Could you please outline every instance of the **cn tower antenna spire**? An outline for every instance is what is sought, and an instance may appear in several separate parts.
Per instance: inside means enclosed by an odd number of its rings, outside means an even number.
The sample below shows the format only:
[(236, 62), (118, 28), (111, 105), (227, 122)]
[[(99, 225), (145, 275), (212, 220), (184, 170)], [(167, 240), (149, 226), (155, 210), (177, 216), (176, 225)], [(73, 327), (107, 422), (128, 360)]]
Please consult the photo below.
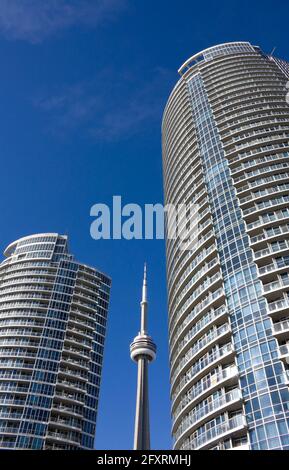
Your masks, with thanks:
[(147, 333), (146, 332), (147, 324), (147, 308), (148, 304), (147, 297), (147, 273), (146, 262), (144, 265), (144, 273), (142, 291), (142, 299), (140, 304), (141, 306), (141, 329), (140, 333), (143, 334)]
[(148, 379), (148, 364), (154, 360), (156, 356), (156, 346), (152, 339), (147, 332), (147, 312), (148, 308), (147, 287), (147, 267), (145, 262), (144, 269), (144, 273), (142, 289), (142, 299), (140, 304), (141, 308), (141, 326), (139, 334), (135, 338), (130, 347), (130, 351), (131, 359), (136, 362), (138, 366), (137, 387), (135, 424), (134, 441), (134, 450), (150, 450), (150, 435), (149, 412)]

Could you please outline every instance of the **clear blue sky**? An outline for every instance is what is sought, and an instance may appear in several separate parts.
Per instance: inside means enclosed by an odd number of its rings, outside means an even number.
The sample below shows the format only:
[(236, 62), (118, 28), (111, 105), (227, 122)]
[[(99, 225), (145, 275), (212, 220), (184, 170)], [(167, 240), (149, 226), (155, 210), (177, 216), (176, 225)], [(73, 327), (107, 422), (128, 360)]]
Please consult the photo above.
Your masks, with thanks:
[(239, 40), (246, 40), (262, 47), (266, 53), (277, 47), (276, 55), (289, 60), (288, 29), (289, 8), (288, 1), (245, 0), (195, 2), (187, 0), (0, 0), (0, 123), (1, 187), (0, 208), (2, 227), (0, 241), (2, 249), (12, 240), (31, 233), (48, 232), (68, 233), (71, 239), (71, 249), (79, 260), (98, 267), (112, 276), (113, 284), (97, 432), (96, 448), (109, 449), (131, 449), (133, 434), (136, 370), (129, 357), (129, 343), (138, 330), (142, 271), (144, 259), (148, 262), (150, 309), (150, 331), (158, 345), (158, 359), (151, 367), (150, 376), (152, 447), (165, 450), (171, 446), (170, 431), (166, 294), (164, 245), (162, 241), (95, 241), (90, 238), (90, 207), (97, 202), (110, 203), (113, 195), (122, 195), (124, 203), (133, 202), (141, 204), (162, 202), (162, 180), (160, 126), (162, 111), (168, 95), (177, 78), (176, 69), (192, 54), (217, 43)]

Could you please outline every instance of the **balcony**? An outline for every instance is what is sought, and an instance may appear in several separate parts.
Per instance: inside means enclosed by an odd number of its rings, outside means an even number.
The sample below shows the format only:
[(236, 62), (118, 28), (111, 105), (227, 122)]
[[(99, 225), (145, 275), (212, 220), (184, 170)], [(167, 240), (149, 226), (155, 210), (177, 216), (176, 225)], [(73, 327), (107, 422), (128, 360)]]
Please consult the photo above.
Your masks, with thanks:
[(277, 319), (277, 317), (284, 317), (284, 314), (287, 309), (289, 309), (289, 300), (287, 297), (283, 297), (285, 298), (272, 302), (271, 302), (268, 304), (269, 314), (270, 315), (274, 314), (274, 318)]
[(19, 427), (5, 426), (0, 426), (0, 434), (17, 434), (19, 430)]
[(73, 382), (66, 380), (64, 380), (58, 379), (56, 386), (58, 386), (65, 389), (83, 392), (81, 391), (86, 391), (86, 387), (83, 383)]
[(81, 420), (69, 419), (65, 419), (61, 417), (56, 417), (52, 416), (50, 419), (50, 423), (51, 427), (53, 425), (66, 429), (74, 429), (74, 430), (82, 432)]
[[(23, 415), (22, 411), (23, 411), (21, 408), (21, 412), (0, 412), (0, 420), (5, 419), (5, 420), (9, 419), (10, 420), (14, 420), (21, 421)], [(15, 405), (12, 403), (6, 403), (1, 402), (1, 407), (6, 404), (7, 405), (11, 404)]]
[(287, 320), (281, 321), (273, 324), (273, 333), (277, 338), (277, 339), (282, 341), (288, 338), (289, 338), (289, 319)]
[(270, 226), (275, 222), (282, 221), (287, 222), (289, 218), (289, 212), (276, 211), (273, 215), (269, 217), (265, 217), (263, 216), (259, 217), (257, 221), (247, 224), (246, 225), (246, 229), (248, 233), (251, 232), (258, 231), (258, 229), (268, 226)]
[[(193, 340), (197, 341), (201, 335), (207, 332), (214, 323), (217, 327), (221, 322), (222, 324), (227, 317), (228, 313), (226, 307), (223, 305), (217, 309), (212, 309), (188, 330), (191, 320), (190, 316), (188, 315), (182, 324), (178, 329), (175, 334), (172, 340), (170, 350), (171, 348), (170, 355), (171, 359), (181, 351), (187, 344)], [(184, 331), (187, 331), (184, 337), (180, 339)]]
[(287, 288), (288, 290), (289, 282), (289, 278), (284, 278), (284, 279), (268, 283), (268, 284), (263, 285), (263, 291), (265, 296), (267, 297), (275, 293), (279, 293), (279, 291)]
[(74, 379), (79, 379), (85, 382), (87, 382), (88, 378), (87, 377), (87, 373), (80, 370), (78, 370), (60, 367), (58, 374), (61, 376), (62, 375), (71, 377)]
[(209, 448), (215, 442), (227, 436), (225, 435), (241, 435), (243, 430), (244, 432), (247, 425), (245, 417), (242, 415), (237, 415), (215, 426), (196, 437), (192, 439), (188, 440), (180, 447), (180, 450), (196, 450)]
[(75, 359), (65, 355), (60, 359), (61, 363), (65, 363), (64, 364), (68, 363), (69, 366), (74, 367), (78, 370), (80, 369), (89, 370), (89, 363), (84, 361), (78, 360)]
[(197, 240), (197, 242), (194, 241), (194, 245), (190, 247), (188, 246), (186, 251), (173, 252), (177, 254), (173, 257), (170, 252), (167, 259), (168, 272), (174, 271), (174, 279), (178, 278), (179, 274), (183, 274), (183, 269), (193, 257), (194, 260), (202, 249), (209, 248), (215, 241), (215, 236), (214, 231), (211, 230)]
[(185, 270), (177, 281), (175, 277), (168, 279), (169, 301), (169, 305), (172, 300), (172, 292), (175, 296), (175, 292), (177, 294), (182, 286), (187, 284), (187, 278), (196, 274), (198, 266), (207, 258), (206, 266), (210, 260), (211, 261), (213, 252), (216, 258), (216, 250), (217, 250), (215, 245), (211, 245), (209, 248), (205, 249), (199, 253)]
[(0, 445), (2, 450), (6, 448), (8, 449), (8, 448), (10, 449), (15, 447), (15, 442), (16, 438), (14, 438), (10, 440), (3, 438), (5, 439), (0, 439)]
[(195, 429), (203, 424), (208, 418), (212, 419), (214, 416), (219, 414), (222, 410), (235, 409), (235, 407), (239, 405), (242, 399), (241, 391), (239, 389), (235, 389), (226, 393), (225, 393), (212, 401), (207, 403), (196, 411), (194, 410), (190, 413), (182, 420), (180, 425), (175, 435), (176, 441), (174, 447), (179, 449), (180, 442), (186, 438), (189, 432), (190, 433)]
[(215, 348), (197, 361), (190, 368), (187, 372), (182, 375), (177, 376), (172, 384), (172, 389), (176, 388), (175, 389), (175, 393), (179, 393), (182, 389), (187, 387), (187, 385), (193, 381), (196, 381), (199, 376), (206, 373), (209, 369), (213, 368), (218, 363), (225, 363), (232, 359), (235, 353), (234, 347), (230, 342), (217, 349)]
[(169, 336), (171, 341), (174, 336), (176, 328), (182, 325), (182, 323), (187, 321), (188, 318), (197, 320), (199, 318), (213, 308), (218, 308), (223, 303), (224, 297), (224, 292), (223, 288), (219, 288), (213, 292), (209, 292), (205, 299), (195, 305), (188, 315), (182, 317), (182, 322), (178, 317), (176, 324), (176, 319), (172, 319), (170, 326), (170, 332)]
[[(238, 371), (236, 366), (233, 365), (211, 375), (207, 376), (202, 379), (184, 394), (175, 410), (173, 414), (174, 426), (174, 430), (180, 421), (182, 415), (189, 410), (194, 406), (201, 400), (205, 398), (212, 393), (222, 385), (236, 385), (238, 381)], [(173, 402), (173, 408), (174, 408), (177, 396), (177, 395), (172, 396)]]
[[(2, 397), (0, 396), (0, 405), (1, 407), (6, 405), (21, 406), (25, 406), (26, 400), (25, 396), (23, 399), (15, 399), (17, 398), (11, 399), (1, 399)], [(0, 416), (2, 415), (2, 411), (0, 411)]]
[(81, 345), (82, 346), (88, 350), (88, 351), (85, 352), (89, 352), (92, 346), (91, 347), (91, 342), (92, 340), (90, 338), (90, 342), (87, 340), (81, 339), (81, 340), (75, 337), (70, 335), (68, 331), (66, 333), (66, 337), (64, 338), (64, 342), (72, 345), (72, 347), (76, 345), (77, 346)]
[[(217, 289), (216, 284), (221, 284), (223, 279), (221, 272), (218, 272), (211, 276), (212, 277), (207, 277), (202, 284), (201, 284), (194, 290), (190, 289), (194, 287), (195, 282), (189, 283), (188, 289), (192, 292), (188, 298), (189, 293), (180, 297), (180, 299), (176, 299), (176, 304), (174, 308), (170, 313), (170, 318), (173, 319), (177, 323), (184, 314), (188, 309), (194, 307), (197, 302), (204, 298), (207, 292), (211, 290)], [(180, 306), (181, 302), (183, 304)]]
[(175, 372), (172, 375), (172, 383), (181, 369), (192, 359), (197, 360), (200, 355), (205, 353), (212, 345), (221, 339), (225, 340), (230, 338), (231, 332), (230, 324), (226, 323), (218, 327), (215, 327), (212, 329), (198, 341), (194, 343), (192, 347), (184, 354), (178, 362), (177, 368), (175, 367), (179, 356), (176, 357), (174, 362), (172, 362), (171, 366), (171, 370)]
[(56, 391), (54, 397), (62, 401), (67, 402), (77, 403), (81, 405), (83, 405), (84, 400), (84, 396), (79, 396), (79, 394), (71, 393), (67, 393)]
[(257, 260), (261, 258), (265, 258), (266, 257), (276, 255), (274, 254), (282, 252), (287, 252), (289, 249), (289, 241), (285, 240), (281, 242), (279, 242), (280, 244), (274, 248), (271, 246), (262, 250), (256, 251), (254, 254), (254, 259)]
[(287, 344), (286, 344), (279, 346), (279, 355), (280, 359), (282, 359), (285, 363), (289, 364), (289, 343)]
[(58, 432), (48, 431), (47, 434), (47, 438), (59, 440), (60, 441), (69, 442), (75, 445), (80, 445), (81, 438), (79, 436), (75, 436), (71, 434)]
[(277, 276), (273, 276), (277, 271), (285, 268), (289, 269), (289, 266), (283, 262), (284, 263), (278, 262), (274, 262), (261, 267), (258, 267), (258, 273), (259, 277), (264, 278), (265, 276), (271, 278), (275, 277)]
[(289, 231), (289, 225), (287, 224), (286, 224), (278, 226), (274, 227), (274, 234), (269, 233), (271, 234), (266, 233), (266, 231), (262, 232), (262, 234), (251, 237), (250, 242), (250, 246), (265, 243), (263, 242), (271, 240), (275, 241), (277, 240), (285, 234), (288, 235)]
[[(84, 358), (88, 360), (90, 359), (90, 351), (88, 352), (87, 350), (81, 349), (77, 349), (66, 345), (66, 343), (64, 345), (63, 352), (68, 353), (69, 353), (69, 355), (75, 356), (81, 358), (81, 359)], [(66, 341), (66, 337), (65, 340)]]
[(78, 418), (82, 418), (83, 416), (83, 412), (82, 407), (78, 406), (69, 406), (65, 405), (62, 403), (54, 403), (52, 406), (52, 411), (56, 411), (58, 413), (65, 414), (63, 415), (70, 416), (72, 415)]
[[(197, 270), (197, 271), (188, 281), (188, 274), (191, 274), (192, 270), (192, 265), (186, 271), (187, 276), (186, 283), (181, 283), (181, 288), (179, 287), (179, 283), (172, 297), (169, 302), (169, 310), (172, 311), (174, 304), (178, 304), (180, 300), (185, 297), (186, 293), (193, 287), (196, 289), (201, 280), (206, 278), (212, 271), (212, 270), (216, 271), (219, 266), (219, 260), (216, 255), (213, 259), (205, 263), (201, 269)], [(213, 251), (211, 247), (209, 248)], [(181, 280), (184, 277), (182, 276)]]
[(0, 371), (0, 381), (9, 379), (9, 381), (13, 380), (17, 380), (22, 382), (25, 381), (31, 381), (31, 375), (26, 373), (16, 372), (15, 370), (7, 371), (3, 371)]

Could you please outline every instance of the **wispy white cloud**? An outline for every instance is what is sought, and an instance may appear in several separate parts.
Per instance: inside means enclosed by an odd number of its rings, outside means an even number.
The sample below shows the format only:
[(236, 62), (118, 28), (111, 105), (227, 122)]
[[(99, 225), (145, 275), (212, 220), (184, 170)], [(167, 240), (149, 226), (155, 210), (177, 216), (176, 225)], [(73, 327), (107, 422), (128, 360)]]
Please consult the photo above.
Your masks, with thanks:
[(159, 67), (145, 74), (139, 71), (121, 71), (108, 68), (102, 71), (91, 80), (63, 87), (50, 94), (41, 94), (34, 101), (34, 105), (48, 116), (47, 125), (49, 130), (60, 135), (81, 131), (82, 135), (89, 135), (97, 140), (112, 141), (123, 139), (140, 132), (160, 121), (164, 105), (169, 91), (175, 79), (175, 72)]
[(113, 19), (117, 13), (124, 8), (126, 4), (126, 0), (0, 0), (0, 31), (7, 39), (24, 40), (34, 43), (38, 43), (51, 36), (63, 30), (76, 26), (85, 26), (94, 27), (105, 21)]

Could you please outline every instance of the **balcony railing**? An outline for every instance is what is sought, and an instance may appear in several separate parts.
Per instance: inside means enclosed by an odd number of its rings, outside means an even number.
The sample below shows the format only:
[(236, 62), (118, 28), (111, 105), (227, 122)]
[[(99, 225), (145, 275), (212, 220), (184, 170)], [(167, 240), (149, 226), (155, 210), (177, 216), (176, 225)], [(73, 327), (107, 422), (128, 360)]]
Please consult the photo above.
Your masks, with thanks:
[(283, 288), (284, 287), (289, 286), (289, 278), (287, 279), (285, 278), (279, 281), (276, 281), (263, 285), (264, 293), (272, 292), (271, 291)]
[(289, 308), (289, 299), (285, 298), (280, 300), (272, 302), (271, 302), (268, 304), (269, 312), (274, 312), (280, 310), (282, 310), (286, 308)]
[[(215, 245), (211, 245), (200, 252), (189, 265), (185, 270), (178, 280), (174, 291), (177, 292), (179, 288), (184, 281), (196, 268), (204, 259), (215, 251), (216, 251), (216, 247)], [(172, 289), (172, 285), (174, 277), (172, 280), (172, 277), (168, 283), (168, 288), (170, 292)], [(171, 291), (169, 294), (171, 300)]]
[[(211, 364), (212, 364), (216, 361), (221, 359), (225, 356), (233, 352), (235, 347), (230, 343), (228, 343), (223, 346), (217, 349), (212, 350), (204, 356), (199, 359), (181, 378), (176, 388), (175, 393), (178, 393), (183, 387)], [(174, 384), (172, 381), (172, 387)]]
[(240, 414), (217, 425), (208, 430), (196, 437), (192, 439), (188, 440), (181, 446), (180, 450), (194, 450), (199, 449), (207, 445), (212, 441), (219, 438), (222, 435), (233, 431), (239, 428), (246, 427), (246, 420), (244, 416)]
[[(177, 302), (171, 313), (171, 318), (174, 318), (176, 322), (180, 317), (181, 317), (185, 310), (195, 302), (198, 297), (203, 296), (206, 291), (211, 288), (213, 284), (214, 284), (218, 281), (222, 281), (222, 275), (220, 271), (210, 277), (208, 276), (204, 281), (204, 282), (197, 287), (179, 309), (179, 305)], [(181, 299), (176, 299), (179, 301), (183, 299), (185, 295), (182, 295)], [(194, 284), (195, 283), (190, 283), (189, 288)]]
[(195, 336), (202, 330), (206, 328), (216, 320), (226, 313), (228, 312), (224, 305), (216, 309), (212, 309), (199, 320), (187, 333), (181, 341), (179, 338), (182, 332), (190, 321), (190, 318), (186, 317), (186, 320), (182, 324), (175, 333), (174, 337), (171, 343), (171, 355), (173, 355), (174, 344), (178, 343), (177, 347), (175, 351), (174, 356), (178, 354), (181, 349)]
[[(187, 325), (187, 320), (190, 320), (197, 317), (204, 310), (211, 304), (218, 299), (219, 299), (224, 295), (224, 291), (223, 288), (220, 288), (213, 292), (209, 292), (205, 299), (195, 305), (195, 306), (188, 315), (183, 318)], [(172, 318), (172, 322), (170, 326), (170, 340), (174, 335), (174, 331), (177, 323), (179, 319), (179, 314), (178, 317), (173, 319)]]
[(280, 356), (289, 356), (289, 344), (285, 344), (280, 346), (279, 345)]
[(47, 433), (47, 437), (50, 437), (65, 441), (70, 441), (77, 444), (80, 444), (80, 440), (81, 440), (80, 436), (75, 436), (71, 434), (66, 433), (62, 433), (58, 432), (48, 431)]
[(234, 390), (224, 393), (212, 401), (207, 403), (196, 410), (194, 410), (187, 415), (182, 421), (175, 435), (176, 442), (182, 434), (187, 431), (190, 427), (194, 426), (206, 416), (223, 407), (226, 405), (241, 399), (241, 391), (238, 389), (234, 389)]
[[(251, 238), (250, 243), (251, 245), (268, 239), (273, 238), (277, 236), (285, 233), (286, 235), (289, 231), (289, 224), (285, 224), (280, 226), (274, 227), (274, 234), (270, 234), (270, 235), (265, 232), (262, 233), (262, 234), (255, 236)], [(288, 184), (288, 188), (289, 190), (289, 186)]]
[[(172, 301), (169, 304), (170, 309), (182, 299), (189, 289), (197, 283), (200, 279), (206, 275), (207, 275), (208, 278), (208, 272), (213, 268), (219, 264), (219, 260), (217, 256), (216, 255), (213, 259), (208, 262), (205, 263), (202, 268), (197, 271), (191, 278), (182, 288), (181, 293), (180, 291), (179, 295), (177, 290), (176, 293), (173, 297)], [(190, 269), (189, 272), (193, 271), (191, 266), (190, 265)]]
[(257, 251), (254, 254), (255, 259), (259, 259), (259, 258), (267, 256), (272, 255), (277, 252), (287, 250), (289, 249), (289, 243), (286, 239), (285, 241), (282, 241), (282, 245), (276, 247), (276, 249), (273, 249), (272, 247)]
[(289, 333), (289, 320), (286, 320), (276, 323), (273, 324), (273, 332), (276, 334), (288, 331)]
[[(230, 332), (230, 326), (227, 322), (219, 327), (214, 328), (207, 334), (194, 344), (184, 356), (182, 356), (172, 376), (172, 383), (178, 374), (181, 369), (193, 358), (201, 352), (202, 350), (225, 334)], [(172, 368), (173, 370), (173, 363)]]

